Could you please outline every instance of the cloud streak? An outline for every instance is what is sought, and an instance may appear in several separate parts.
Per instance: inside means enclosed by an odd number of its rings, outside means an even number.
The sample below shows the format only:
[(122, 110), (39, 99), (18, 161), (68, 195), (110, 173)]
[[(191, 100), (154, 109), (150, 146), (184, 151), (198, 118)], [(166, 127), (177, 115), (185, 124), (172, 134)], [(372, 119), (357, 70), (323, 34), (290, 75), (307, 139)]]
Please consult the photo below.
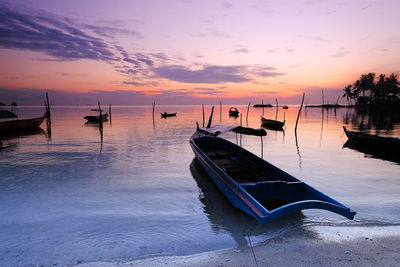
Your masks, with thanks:
[(83, 59), (88, 59), (108, 61), (114, 61), (115, 57), (108, 44), (99, 38), (87, 34), (76, 27), (72, 26), (67, 20), (58, 19), (54, 17), (40, 14), (25, 14), (0, 5), (0, 47), (4, 48), (28, 50), (42, 52), (48, 55), (66, 60)]

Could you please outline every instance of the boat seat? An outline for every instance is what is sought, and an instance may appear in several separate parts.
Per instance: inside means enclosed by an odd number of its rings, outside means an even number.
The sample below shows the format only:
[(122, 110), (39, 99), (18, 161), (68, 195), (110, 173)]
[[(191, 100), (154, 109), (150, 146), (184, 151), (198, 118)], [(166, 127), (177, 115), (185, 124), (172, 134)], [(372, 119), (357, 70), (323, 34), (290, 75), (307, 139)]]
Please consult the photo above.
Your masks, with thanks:
[(229, 158), (230, 156), (231, 155), (227, 152), (223, 151), (208, 151), (210, 152), (206, 152), (206, 154), (209, 158), (214, 159)]

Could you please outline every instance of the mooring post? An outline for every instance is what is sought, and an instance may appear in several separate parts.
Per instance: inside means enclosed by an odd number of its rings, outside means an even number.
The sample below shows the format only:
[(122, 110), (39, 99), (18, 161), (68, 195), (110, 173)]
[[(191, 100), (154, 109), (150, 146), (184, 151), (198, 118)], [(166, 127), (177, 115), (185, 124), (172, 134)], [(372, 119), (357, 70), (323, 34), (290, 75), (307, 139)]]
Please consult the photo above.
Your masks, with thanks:
[(264, 117), (264, 103), (262, 98), (262, 113)]
[(205, 119), (204, 108), (204, 104), (202, 104), (202, 108), (203, 122), (203, 129), (205, 126)]
[(212, 108), (211, 115), (210, 115), (208, 123), (206, 128), (210, 128), (211, 126), (214, 109), (214, 106), (212, 106)]
[(222, 103), (220, 100), (220, 125), (222, 122)]
[(299, 110), (296, 122), (295, 129), (295, 133), (297, 136), (297, 128), (298, 122), (300, 115), (303, 105), (304, 101), (305, 93), (303, 93), (303, 95), (301, 105), (299, 109)]
[(252, 103), (249, 102), (247, 110), (246, 119), (246, 123), (248, 127), (248, 117), (250, 105)]
[(111, 108), (111, 104), (109, 104), (109, 111), (110, 125), (111, 123), (112, 117)]

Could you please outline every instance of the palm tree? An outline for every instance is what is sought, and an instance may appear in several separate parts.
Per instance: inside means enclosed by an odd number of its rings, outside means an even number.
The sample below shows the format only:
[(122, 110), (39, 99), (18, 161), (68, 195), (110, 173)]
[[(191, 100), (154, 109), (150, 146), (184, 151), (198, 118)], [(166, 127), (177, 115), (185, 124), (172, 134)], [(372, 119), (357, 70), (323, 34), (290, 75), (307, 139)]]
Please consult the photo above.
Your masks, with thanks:
[(347, 86), (343, 89), (345, 93), (344, 93), (342, 97), (346, 97), (348, 104), (349, 106), (350, 104), (350, 103), (349, 99), (352, 98), (353, 93), (352, 92), (352, 85), (349, 85)]

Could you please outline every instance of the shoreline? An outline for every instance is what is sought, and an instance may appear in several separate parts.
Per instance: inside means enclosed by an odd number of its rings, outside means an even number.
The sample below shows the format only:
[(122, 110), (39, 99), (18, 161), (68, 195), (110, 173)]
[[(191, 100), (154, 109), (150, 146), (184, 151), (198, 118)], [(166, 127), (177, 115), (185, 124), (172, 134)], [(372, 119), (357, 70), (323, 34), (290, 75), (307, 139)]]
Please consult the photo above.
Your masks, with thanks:
[(390, 234), (384, 229), (385, 234), (381, 235), (380, 230), (386, 227), (379, 227), (370, 233), (371, 227), (363, 227), (362, 236), (352, 238), (347, 235), (354, 231), (348, 231), (350, 227), (330, 227), (336, 237), (313, 238), (291, 237), (280, 236), (269, 239), (254, 246), (240, 249), (235, 248), (217, 251), (213, 251), (190, 255), (182, 256), (166, 256), (150, 257), (128, 262), (100, 262), (82, 263), (74, 266), (79, 267), (109, 267), (148, 266), (267, 266), (333, 266), (337, 265), (342, 266), (397, 266), (400, 261), (400, 227), (396, 226), (389, 228), (392, 233)]

